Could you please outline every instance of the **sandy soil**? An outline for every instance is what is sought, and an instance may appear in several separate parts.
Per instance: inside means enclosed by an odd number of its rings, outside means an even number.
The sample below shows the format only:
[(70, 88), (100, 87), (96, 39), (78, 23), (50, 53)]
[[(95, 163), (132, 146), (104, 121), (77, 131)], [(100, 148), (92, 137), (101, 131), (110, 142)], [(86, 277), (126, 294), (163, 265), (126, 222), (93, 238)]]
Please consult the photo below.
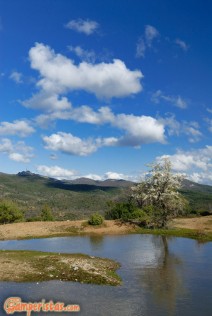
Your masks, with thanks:
[(123, 224), (113, 221), (105, 221), (104, 226), (99, 227), (91, 226), (87, 226), (85, 221), (59, 221), (57, 222), (34, 222), (16, 223), (10, 224), (0, 225), (0, 240), (12, 239), (33, 238), (44, 236), (61, 236), (73, 234), (125, 234), (134, 229), (134, 226), (129, 224)]
[[(0, 240), (14, 239), (33, 238), (39, 237), (62, 236), (73, 234), (126, 234), (133, 231), (136, 226), (128, 224), (124, 224), (114, 221), (105, 221), (104, 226), (98, 227), (86, 225), (86, 221), (59, 221), (57, 222), (33, 222), (19, 223), (0, 225)], [(199, 231), (208, 232), (212, 232), (212, 216), (204, 216), (206, 217), (190, 218), (176, 219), (171, 222), (170, 228), (183, 228), (194, 229)]]

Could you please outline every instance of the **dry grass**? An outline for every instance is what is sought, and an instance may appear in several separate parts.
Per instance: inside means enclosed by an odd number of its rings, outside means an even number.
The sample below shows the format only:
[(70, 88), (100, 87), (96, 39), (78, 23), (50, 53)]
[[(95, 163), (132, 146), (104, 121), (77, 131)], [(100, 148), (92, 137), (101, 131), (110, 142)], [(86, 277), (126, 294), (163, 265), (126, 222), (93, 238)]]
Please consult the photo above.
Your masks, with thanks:
[(29, 222), (0, 225), (0, 240), (23, 239), (36, 238), (41, 237), (66, 236), (80, 234), (125, 234), (134, 230), (134, 226), (114, 221), (105, 221), (104, 225), (98, 226), (94, 226), (86, 225), (86, 221), (57, 221), (55, 222)]
[(170, 228), (182, 228), (193, 229), (198, 231), (207, 232), (212, 232), (212, 217), (211, 215), (209, 216), (198, 217), (192, 218), (187, 218), (175, 219), (170, 226)]

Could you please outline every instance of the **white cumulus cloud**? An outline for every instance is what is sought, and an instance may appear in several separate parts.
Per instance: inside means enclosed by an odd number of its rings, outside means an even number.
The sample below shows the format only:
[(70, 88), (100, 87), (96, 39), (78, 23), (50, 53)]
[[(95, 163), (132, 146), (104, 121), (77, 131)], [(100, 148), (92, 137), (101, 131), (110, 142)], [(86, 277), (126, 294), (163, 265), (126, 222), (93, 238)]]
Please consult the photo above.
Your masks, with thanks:
[(57, 111), (55, 110), (61, 111), (72, 108), (70, 103), (66, 97), (60, 97), (56, 94), (54, 93), (50, 93), (42, 90), (38, 93), (34, 95), (29, 99), (22, 102), (22, 103), (25, 107), (30, 108), (41, 110), (48, 112)]
[(124, 179), (125, 177), (125, 175), (121, 173), (113, 172), (109, 171), (105, 173), (105, 178), (108, 179), (112, 179), (117, 180)]
[(97, 181), (101, 181), (102, 180), (102, 176), (95, 174), (88, 174), (82, 177), (90, 179)]
[(121, 173), (120, 173), (113, 171), (110, 171), (106, 172), (102, 175), (92, 174), (88, 174), (84, 176), (83, 177), (91, 179), (98, 181), (111, 180), (122, 180), (137, 181), (137, 177), (133, 177), (133, 176)]
[(12, 122), (1, 122), (0, 125), (0, 135), (17, 135), (21, 137), (26, 137), (35, 132), (34, 128), (31, 126), (30, 126), (29, 122), (22, 120), (16, 120), (11, 123)]
[(0, 153), (7, 154), (9, 158), (10, 159), (14, 161), (26, 163), (30, 162), (31, 158), (35, 157), (34, 156), (33, 152), (33, 148), (29, 146), (27, 146), (24, 142), (20, 141), (21, 142), (13, 143), (10, 139), (6, 138), (3, 138), (0, 142)]
[(42, 124), (47, 123), (50, 118), (53, 120), (57, 118), (66, 119), (71, 119), (80, 122), (100, 125), (101, 124), (110, 124), (111, 126), (123, 131), (123, 135), (118, 138), (114, 137), (91, 139), (83, 140), (70, 134), (60, 132), (43, 138), (47, 149), (58, 150), (72, 154), (81, 155), (86, 155), (94, 152), (99, 148), (105, 146), (123, 146), (138, 147), (144, 144), (158, 142), (165, 143), (165, 130), (164, 125), (161, 121), (149, 116), (139, 116), (124, 114), (115, 114), (107, 107), (103, 107), (96, 111), (87, 106), (83, 106), (68, 112), (56, 112), (51, 115), (42, 115), (36, 118), (36, 121)]
[[(36, 43), (35, 46), (30, 49), (29, 56), (31, 63), (31, 67), (39, 72), (41, 77), (37, 84), (46, 93), (50, 95), (59, 94), (74, 90), (83, 90), (94, 94), (99, 98), (125, 97), (140, 92), (142, 88), (140, 80), (143, 76), (140, 70), (136, 70), (132, 71), (127, 68), (124, 62), (118, 59), (114, 59), (112, 63), (107, 63), (91, 64), (86, 62), (82, 62), (78, 65), (75, 65), (73, 61), (60, 54), (56, 54), (50, 47), (40, 43)], [(25, 106), (30, 106), (29, 99), (25, 104)]]
[(161, 161), (162, 159), (166, 157), (170, 159), (172, 166), (175, 171), (182, 172), (186, 173), (188, 178), (192, 180), (192, 181), (196, 181), (201, 183), (205, 183), (212, 184), (212, 146), (206, 146), (206, 147), (193, 150), (184, 151), (179, 149), (175, 154), (171, 155), (166, 155), (157, 157), (157, 161)]
[(92, 139), (88, 139), (82, 140), (81, 138), (74, 136), (70, 133), (58, 132), (58, 133), (43, 137), (43, 140), (45, 144), (45, 148), (48, 149), (55, 151), (61, 151), (61, 152), (73, 155), (86, 156), (96, 151), (99, 146), (98, 142)]
[(40, 174), (45, 176), (54, 178), (59, 179), (66, 179), (71, 180), (76, 177), (77, 173), (75, 170), (65, 169), (55, 165), (56, 166), (52, 166), (40, 165), (36, 168), (39, 173)]
[(165, 130), (163, 124), (159, 121), (152, 117), (148, 116), (136, 116), (132, 114), (131, 115), (123, 114), (118, 114), (112, 124), (113, 125), (125, 131), (126, 133), (120, 140), (120, 145), (131, 146), (139, 146), (143, 144), (151, 143), (156, 142), (165, 143), (165, 135), (164, 137)]

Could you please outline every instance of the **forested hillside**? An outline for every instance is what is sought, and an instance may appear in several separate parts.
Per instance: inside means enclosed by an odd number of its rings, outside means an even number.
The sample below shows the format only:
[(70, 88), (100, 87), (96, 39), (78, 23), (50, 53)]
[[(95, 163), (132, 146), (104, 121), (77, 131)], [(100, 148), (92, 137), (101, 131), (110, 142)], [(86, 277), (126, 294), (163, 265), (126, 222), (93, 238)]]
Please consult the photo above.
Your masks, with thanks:
[[(96, 181), (89, 179), (83, 178), (70, 181), (63, 181), (45, 177), (28, 172), (21, 172), (16, 175), (12, 175), (0, 173), (0, 198), (14, 201), (25, 214), (29, 218), (39, 215), (42, 208), (46, 203), (50, 206), (56, 219), (81, 219), (86, 218), (92, 213), (97, 211), (103, 214), (108, 208), (107, 202), (111, 200), (118, 201), (126, 199), (129, 193), (130, 188), (134, 183), (122, 180), (116, 180)], [(189, 200), (191, 209), (194, 211), (198, 210), (204, 212), (212, 211), (212, 187), (198, 184), (185, 180), (181, 191), (185, 197)]]

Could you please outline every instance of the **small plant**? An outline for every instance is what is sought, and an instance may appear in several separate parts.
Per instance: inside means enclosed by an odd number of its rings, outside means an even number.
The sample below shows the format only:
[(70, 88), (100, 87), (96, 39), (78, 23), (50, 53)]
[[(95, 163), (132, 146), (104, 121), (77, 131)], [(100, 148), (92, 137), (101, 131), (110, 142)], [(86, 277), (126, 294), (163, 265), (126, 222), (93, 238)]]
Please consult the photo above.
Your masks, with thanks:
[(90, 225), (100, 225), (104, 222), (104, 218), (98, 213), (96, 213), (92, 215), (91, 216), (88, 222)]

